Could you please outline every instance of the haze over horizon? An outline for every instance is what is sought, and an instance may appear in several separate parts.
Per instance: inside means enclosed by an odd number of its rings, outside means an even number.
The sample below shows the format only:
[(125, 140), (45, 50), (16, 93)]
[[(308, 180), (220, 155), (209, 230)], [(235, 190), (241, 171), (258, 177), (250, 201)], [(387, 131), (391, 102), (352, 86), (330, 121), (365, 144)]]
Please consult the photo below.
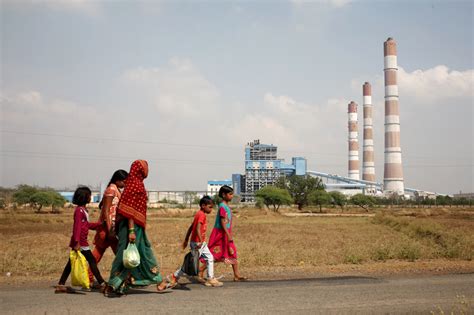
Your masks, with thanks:
[(85, 184), (94, 186), (107, 181), (116, 169), (128, 169), (134, 159), (148, 159), (151, 173), (146, 182), (148, 188), (162, 190), (205, 190), (207, 180), (230, 179), (232, 173), (244, 173), (244, 144), (255, 139), (278, 146), (280, 157), (289, 161), (293, 155), (307, 157), (308, 169), (347, 176), (347, 105), (352, 99), (359, 104), (359, 127), (360, 159), (362, 155), (362, 85), (366, 80), (373, 85), (375, 164), (377, 182), (383, 178), (384, 123), (383, 42), (390, 36), (396, 40), (398, 49), (401, 140), (405, 187), (445, 193), (474, 192), (474, 127), (473, 3), (469, 1), (384, 2), (345, 0), (254, 2), (155, 2), (65, 1), (2, 0), (1, 5), (0, 186), (13, 186), (24, 183), (59, 188)]

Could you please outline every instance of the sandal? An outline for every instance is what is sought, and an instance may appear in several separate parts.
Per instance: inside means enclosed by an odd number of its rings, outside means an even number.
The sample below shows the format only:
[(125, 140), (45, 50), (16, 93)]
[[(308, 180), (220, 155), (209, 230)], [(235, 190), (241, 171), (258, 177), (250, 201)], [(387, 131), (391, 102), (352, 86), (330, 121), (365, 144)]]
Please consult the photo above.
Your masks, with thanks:
[(167, 283), (163, 286), (165, 287), (162, 286), (163, 282), (157, 285), (157, 291), (159, 292), (163, 292), (170, 288), (172, 288), (176, 286), (177, 285), (177, 281), (174, 285), (169, 282), (165, 282)]
[(198, 283), (202, 284), (206, 283), (206, 279), (203, 277), (198, 276), (194, 278), (197, 283), (198, 281)]
[(124, 294), (121, 294), (117, 292), (110, 286), (106, 284), (103, 290), (103, 293), (105, 297), (120, 297)]
[(99, 285), (100, 294), (101, 293), (105, 293), (106, 290), (108, 286), (109, 285), (105, 282), (103, 282), (103, 283)]
[(74, 291), (74, 290), (70, 288), (65, 286), (66, 285), (57, 285), (55, 288), (55, 294), (64, 293), (73, 293)]
[(243, 282), (248, 281), (248, 278), (246, 277), (234, 277), (234, 282)]

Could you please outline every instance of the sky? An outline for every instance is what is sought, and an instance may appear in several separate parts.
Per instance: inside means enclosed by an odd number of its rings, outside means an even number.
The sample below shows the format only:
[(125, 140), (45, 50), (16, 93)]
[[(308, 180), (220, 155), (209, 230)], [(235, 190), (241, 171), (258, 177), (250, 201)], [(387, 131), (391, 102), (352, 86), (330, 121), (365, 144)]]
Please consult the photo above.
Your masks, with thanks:
[[(162, 190), (205, 190), (208, 179), (230, 179), (232, 173), (244, 173), (244, 145), (255, 139), (278, 146), (279, 157), (289, 160), (293, 156), (307, 157), (308, 169), (347, 176), (347, 104), (352, 100), (359, 104), (359, 116), (362, 117), (362, 84), (367, 80), (373, 87), (375, 163), (377, 181), (383, 180), (384, 115), (383, 42), (393, 36), (398, 46), (401, 141), (405, 186), (442, 193), (474, 192), (474, 106), (473, 3), (469, 1), (379, 1), (323, 0), (314, 2), (298, 1), (95, 1), (73, 0), (40, 1), (36, 0), (1, 0), (0, 186), (28, 184), (58, 188), (73, 188), (80, 184), (95, 186), (107, 181), (116, 169), (127, 169), (135, 159), (147, 159), (151, 168), (146, 188)], [(362, 123), (359, 119), (359, 142), (362, 149)]]

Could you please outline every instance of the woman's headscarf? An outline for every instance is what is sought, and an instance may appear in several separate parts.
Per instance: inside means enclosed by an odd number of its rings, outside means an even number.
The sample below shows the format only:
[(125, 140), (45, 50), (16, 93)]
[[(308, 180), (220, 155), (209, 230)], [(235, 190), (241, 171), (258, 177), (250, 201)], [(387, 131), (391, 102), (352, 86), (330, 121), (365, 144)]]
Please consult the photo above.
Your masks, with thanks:
[(125, 187), (118, 205), (118, 213), (129, 219), (132, 218), (136, 224), (144, 228), (146, 224), (147, 199), (147, 195), (143, 181), (148, 176), (148, 163), (144, 160), (137, 160), (132, 163)]

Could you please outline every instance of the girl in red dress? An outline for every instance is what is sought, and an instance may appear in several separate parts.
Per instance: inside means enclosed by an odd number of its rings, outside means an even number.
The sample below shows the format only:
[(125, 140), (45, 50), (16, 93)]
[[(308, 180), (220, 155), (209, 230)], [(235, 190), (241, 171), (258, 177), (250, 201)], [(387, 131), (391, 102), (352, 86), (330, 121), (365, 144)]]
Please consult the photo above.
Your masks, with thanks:
[(225, 184), (219, 191), (219, 197), (223, 200), (219, 205), (214, 227), (211, 233), (209, 241), (209, 248), (214, 257), (214, 262), (222, 262), (232, 265), (234, 274), (234, 281), (244, 281), (248, 278), (240, 276), (237, 257), (237, 249), (234, 243), (232, 230), (233, 224), (233, 215), (229, 204), (233, 197), (233, 189)]

